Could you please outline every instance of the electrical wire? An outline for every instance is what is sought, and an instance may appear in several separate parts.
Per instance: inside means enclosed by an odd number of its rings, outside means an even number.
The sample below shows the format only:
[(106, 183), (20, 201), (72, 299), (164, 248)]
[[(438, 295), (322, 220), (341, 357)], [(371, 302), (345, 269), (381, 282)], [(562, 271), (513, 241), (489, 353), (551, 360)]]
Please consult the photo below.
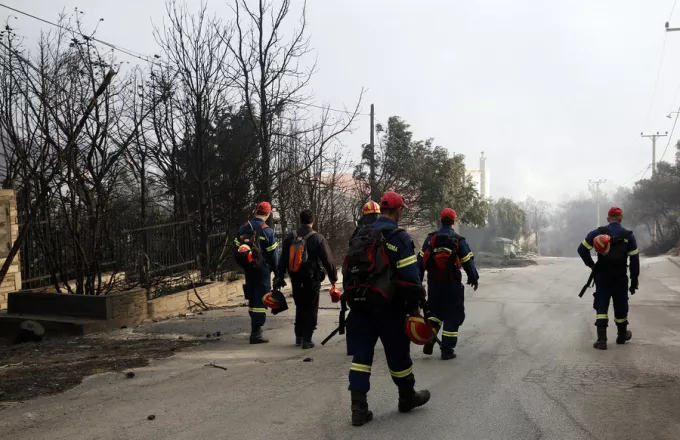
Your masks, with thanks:
[(672, 137), (678, 121), (678, 117), (680, 117), (680, 111), (676, 112), (676, 116), (669, 136), (668, 137), (668, 141), (663, 153), (660, 158), (659, 162), (663, 161), (663, 159), (668, 149), (672, 139)]
[[(152, 63), (156, 60), (160, 59), (160, 55), (149, 56), (121, 46), (101, 40), (97, 38), (83, 34), (72, 29), (37, 16), (0, 3), (0, 7), (2, 7), (17, 13), (60, 29), (80, 35), (83, 39), (94, 41), (132, 57), (148, 63)], [(310, 103), (300, 102), (305, 106), (351, 115), (355, 114), (354, 112), (347, 110), (342, 110), (320, 105), (312, 104)], [(361, 113), (356, 113), (357, 116), (370, 116), (369, 114)]]

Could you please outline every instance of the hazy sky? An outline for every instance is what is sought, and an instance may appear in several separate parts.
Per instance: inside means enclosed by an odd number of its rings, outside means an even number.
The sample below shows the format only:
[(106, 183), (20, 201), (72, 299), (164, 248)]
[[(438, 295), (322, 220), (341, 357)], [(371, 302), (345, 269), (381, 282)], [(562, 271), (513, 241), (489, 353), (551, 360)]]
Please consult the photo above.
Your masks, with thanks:
[[(485, 150), (492, 173), (491, 190), (493, 197), (523, 198), (527, 195), (554, 202), (568, 195), (586, 192), (589, 179), (608, 179), (609, 189), (627, 182), (651, 162), (651, 140), (640, 138), (640, 132), (670, 131), (674, 121), (665, 117), (680, 106), (680, 32), (666, 34), (664, 30), (675, 0), (482, 0), (470, 1), (428, 0), (308, 0), (309, 31), (320, 69), (312, 83), (317, 103), (328, 102), (334, 107), (351, 106), (363, 86), (367, 89), (362, 110), (367, 114), (370, 102), (376, 105), (377, 120), (384, 123), (390, 115), (399, 115), (411, 124), (415, 138), (435, 138), (436, 143), (467, 156), (470, 168), (476, 168), (480, 152)], [(54, 21), (61, 10), (83, 9), (92, 26), (103, 16), (98, 38), (144, 53), (156, 53), (151, 22), (162, 23), (165, 0), (0, 0), (0, 2)], [(356, 133), (343, 139), (355, 156), (361, 143), (368, 141), (369, 119), (363, 116)], [(33, 39), (45, 24), (21, 16), (13, 22), (19, 33)], [(209, 7), (229, 21), (228, 0), (209, 0)], [(680, 136), (680, 123), (665, 158), (673, 158), (673, 144)], [(657, 158), (662, 155), (669, 138), (662, 138), (657, 145)], [(680, 5), (670, 23), (680, 28)], [(665, 39), (665, 51), (655, 95), (655, 85)], [(3, 20), (12, 13), (0, 7)], [(199, 0), (188, 0), (196, 8)]]

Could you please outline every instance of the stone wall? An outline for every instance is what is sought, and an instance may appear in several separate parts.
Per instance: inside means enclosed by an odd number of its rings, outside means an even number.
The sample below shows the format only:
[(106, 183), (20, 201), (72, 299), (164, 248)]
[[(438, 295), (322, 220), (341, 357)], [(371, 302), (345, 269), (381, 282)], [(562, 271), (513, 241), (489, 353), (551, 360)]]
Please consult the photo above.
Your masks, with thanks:
[[(0, 190), (0, 266), (5, 263), (5, 258), (18, 235), (19, 229), (15, 190)], [(7, 298), (9, 293), (21, 290), (20, 254), (17, 254), (12, 263), (6, 276), (0, 286), (0, 310), (7, 308)]]
[(146, 293), (144, 289), (134, 290), (135, 291), (116, 293), (106, 295), (108, 305), (109, 309), (108, 313), (109, 319), (121, 324), (132, 325), (140, 323), (146, 319), (148, 312)]
[[(199, 301), (193, 289), (188, 290), (157, 298), (148, 301), (148, 318), (163, 318), (201, 309), (200, 308)], [(243, 295), (242, 290), (243, 280), (239, 280), (232, 282), (215, 282), (196, 288), (196, 291), (206, 305), (211, 306), (225, 306), (231, 298)]]

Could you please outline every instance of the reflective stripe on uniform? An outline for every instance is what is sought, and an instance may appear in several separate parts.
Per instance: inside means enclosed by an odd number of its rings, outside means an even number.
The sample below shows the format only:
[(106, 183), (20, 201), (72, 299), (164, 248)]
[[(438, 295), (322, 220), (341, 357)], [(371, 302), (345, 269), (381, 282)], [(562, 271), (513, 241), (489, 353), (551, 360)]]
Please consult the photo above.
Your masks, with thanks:
[(408, 266), (417, 262), (417, 257), (414, 255), (411, 256), (398, 261), (397, 260), (396, 266), (398, 269), (401, 268)]
[(264, 236), (260, 236), (259, 239), (264, 241), (264, 240), (268, 239)]
[(586, 249), (591, 250), (593, 249), (593, 246), (589, 244), (588, 243), (586, 240), (583, 240), (582, 244)]
[(241, 244), (238, 239), (239, 238), (235, 238), (234, 241), (234, 243), (237, 245), (235, 246), (240, 246)]
[(626, 323), (628, 321), (627, 317), (623, 317), (625, 318), (615, 318), (615, 323)]
[(371, 365), (360, 364), (356, 363), (352, 363), (351, 366), (351, 371), (355, 371), (370, 374), (372, 369)]
[(461, 263), (465, 263), (469, 261), (473, 256), (473, 253), (471, 252), (466, 255), (466, 256), (461, 259)]
[(597, 314), (596, 316), (596, 320), (601, 320), (608, 319), (608, 314)]
[(633, 256), (639, 254), (639, 249), (635, 249), (635, 250), (628, 252), (628, 256)]
[(435, 317), (429, 317), (428, 320), (432, 321), (439, 324), (442, 324), (442, 321), (439, 319)]
[(265, 308), (249, 308), (249, 311), (253, 313), (266, 313), (267, 309)]
[(390, 373), (393, 377), (398, 378), (404, 378), (412, 374), (412, 370), (413, 370), (412, 366), (402, 371), (394, 371), (390, 369), (389, 370)]
[(394, 252), (398, 252), (398, 247), (392, 244), (388, 243), (386, 243), (385, 246), (390, 250)]
[(424, 257), (424, 252), (421, 250), (419, 253), (420, 257)]
[(266, 248), (266, 252), (270, 252), (274, 250), (278, 247), (278, 242)]
[(435, 253), (446, 252), (450, 254), (454, 253), (453, 252), (451, 249), (444, 247), (438, 247), (440, 248), (436, 248), (432, 251)]
[(458, 332), (456, 332), (442, 331), (442, 335), (445, 337), (458, 337)]

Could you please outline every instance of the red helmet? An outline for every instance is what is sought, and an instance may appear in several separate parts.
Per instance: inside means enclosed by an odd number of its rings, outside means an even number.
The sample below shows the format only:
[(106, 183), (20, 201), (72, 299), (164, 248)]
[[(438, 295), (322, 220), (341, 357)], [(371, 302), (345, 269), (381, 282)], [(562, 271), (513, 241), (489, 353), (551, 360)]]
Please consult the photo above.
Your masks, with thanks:
[(362, 215), (376, 214), (380, 214), (380, 206), (377, 202), (373, 201), (369, 201), (363, 206), (362, 211)]
[(280, 307), (280, 302), (274, 298), (272, 292), (268, 292), (270, 293), (265, 294), (262, 299), (263, 303), (268, 307), (272, 309), (276, 309)]
[(597, 253), (605, 256), (610, 252), (611, 236), (604, 234), (596, 237), (593, 241), (593, 245)]
[(410, 315), (405, 322), (405, 331), (409, 339), (416, 345), (425, 345), (433, 339), (433, 333), (431, 324), (427, 323), (423, 317), (415, 315)]
[(248, 263), (252, 263), (254, 261), (254, 257), (252, 253), (251, 247), (245, 244), (242, 244), (238, 249), (238, 253), (241, 254), (247, 254), (247, 259)]

